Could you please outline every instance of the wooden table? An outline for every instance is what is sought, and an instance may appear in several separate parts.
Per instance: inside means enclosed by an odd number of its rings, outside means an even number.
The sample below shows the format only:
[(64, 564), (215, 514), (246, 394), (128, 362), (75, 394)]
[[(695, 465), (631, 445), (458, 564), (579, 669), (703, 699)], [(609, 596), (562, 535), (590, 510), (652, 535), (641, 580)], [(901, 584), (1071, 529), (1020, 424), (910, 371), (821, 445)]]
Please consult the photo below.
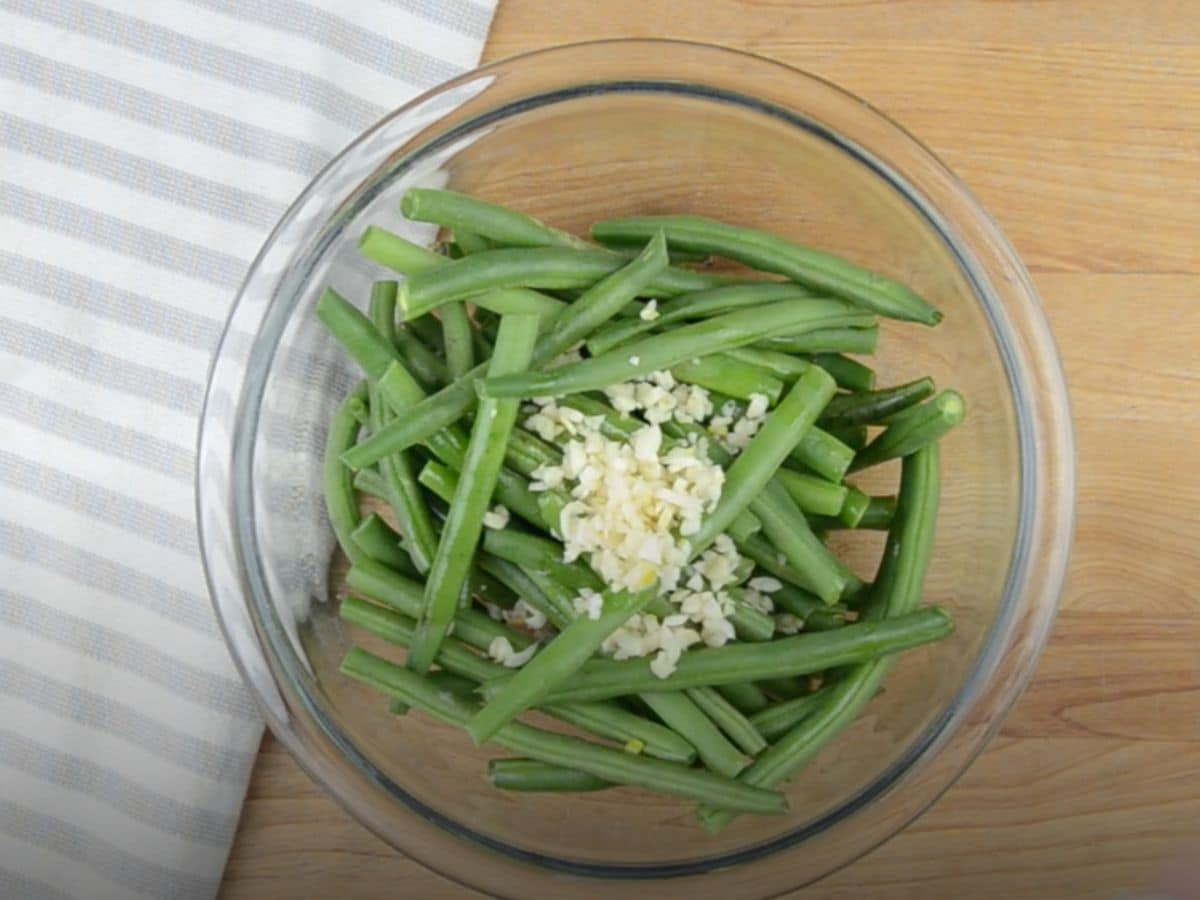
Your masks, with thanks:
[[(1057, 627), (1031, 687), (990, 749), (927, 815), (868, 858), (797, 897), (1019, 898), (1111, 897), (1152, 888), (1168, 860), (1190, 849), (1192, 862), (1200, 858), (1200, 490), (1194, 462), (1200, 447), (1200, 25), (1195, 0), (697, 0), (670, 3), (647, 0), (501, 0), (486, 55), (489, 60), (546, 45), (611, 36), (669, 36), (721, 43), (762, 53), (823, 76), (872, 101), (915, 133), (960, 174), (998, 220), (1032, 270), (1063, 353), (1074, 404), (1079, 466), (1078, 526), (1072, 568)], [(325, 897), (439, 900), (480, 896), (433, 875), (368, 834), (312, 785), (270, 737), (264, 743), (222, 892), (224, 900)]]

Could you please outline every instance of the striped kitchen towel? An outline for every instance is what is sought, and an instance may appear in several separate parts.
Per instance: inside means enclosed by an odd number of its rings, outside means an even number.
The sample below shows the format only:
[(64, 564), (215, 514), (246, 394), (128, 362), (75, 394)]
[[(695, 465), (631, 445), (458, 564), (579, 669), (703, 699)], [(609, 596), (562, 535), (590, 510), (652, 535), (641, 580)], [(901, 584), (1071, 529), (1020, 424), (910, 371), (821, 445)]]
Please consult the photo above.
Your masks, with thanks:
[(0, 0), (0, 543), (0, 899), (210, 898), (217, 891), (262, 727), (228, 657), (210, 608), (200, 566), (193, 517), (193, 447), (207, 366), (243, 272), (278, 216), (328, 158), (386, 111), (476, 63), (493, 13), (488, 0)]

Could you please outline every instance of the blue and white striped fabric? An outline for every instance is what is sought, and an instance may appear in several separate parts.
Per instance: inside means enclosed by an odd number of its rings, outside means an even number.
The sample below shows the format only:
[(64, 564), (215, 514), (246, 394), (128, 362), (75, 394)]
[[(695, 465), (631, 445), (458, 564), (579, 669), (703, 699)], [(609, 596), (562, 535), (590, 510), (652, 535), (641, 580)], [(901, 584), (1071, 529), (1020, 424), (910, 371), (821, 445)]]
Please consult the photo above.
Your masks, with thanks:
[(217, 891), (261, 731), (256, 711), (229, 661), (206, 597), (194, 530), (192, 470), (196, 424), (210, 355), (243, 272), (276, 218), (326, 160), (385, 111), (477, 62), (493, 11), (490, 0), (0, 0), (0, 594), (0, 898), (211, 898)]

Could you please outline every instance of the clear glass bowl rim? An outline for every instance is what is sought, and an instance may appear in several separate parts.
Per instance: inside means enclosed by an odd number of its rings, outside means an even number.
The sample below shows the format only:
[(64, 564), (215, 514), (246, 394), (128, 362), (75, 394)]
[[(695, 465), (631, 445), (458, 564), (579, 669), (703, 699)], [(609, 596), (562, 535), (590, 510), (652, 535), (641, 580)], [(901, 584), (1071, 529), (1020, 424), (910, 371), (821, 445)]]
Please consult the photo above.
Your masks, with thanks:
[[(618, 39), (552, 47), (500, 60), (460, 76), (401, 106), (353, 141), (313, 179), (271, 233), (248, 272), (211, 366), (198, 440), (197, 511), (202, 558), (212, 600), (233, 658), (263, 711), (268, 726), (310, 776), (371, 830), (437, 872), (482, 891), (495, 890), (495, 879), (484, 874), (516, 863), (533, 882), (559, 871), (581, 876), (596, 889), (631, 879), (654, 879), (658, 897), (669, 883), (680, 888), (702, 875), (709, 890), (737, 864), (777, 855), (896, 794), (924, 764), (954, 745), (953, 764), (892, 815), (886, 826), (833, 859), (820, 878), (877, 846), (930, 806), (984, 748), (1027, 683), (1050, 629), (1065, 575), (1073, 526), (1074, 454), (1066, 385), (1053, 341), (1029, 276), (1001, 232), (965, 187), (926, 147), (873, 107), (831, 83), (776, 61), (714, 45), (668, 40)], [(871, 785), (823, 819), (747, 850), (669, 867), (580, 864), (543, 857), (486, 839), (420, 804), (374, 769), (320, 713), (295, 676), (303, 670), (262, 598), (262, 580), (247, 563), (245, 502), (253, 448), (235, 424), (252, 427), (267, 370), (290, 310), (264, 309), (259, 315), (247, 378), (240, 363), (229, 360), (228, 337), (256, 280), (262, 280), (261, 263), (332, 172), (372, 135), (457, 86), (557, 57), (568, 74), (558, 89), (546, 86), (525, 98), (528, 103), (560, 96), (570, 87), (591, 94), (634, 89), (635, 85), (744, 105), (754, 111), (783, 116), (797, 126), (817, 131), (867, 164), (918, 209), (959, 261), (985, 310), (1006, 368), (1017, 416), (1021, 474), (1018, 532), (1003, 599), (975, 667), (946, 711)], [(886, 133), (888, 161), (796, 109), (722, 86), (735, 66), (751, 65), (809, 91), (824, 92), (823, 102)], [(577, 57), (598, 50), (622, 50), (653, 49), (655, 77), (591, 79)], [(412, 811), (413, 840), (405, 839), (365, 798), (380, 786)], [(699, 84), (670, 78), (672, 59), (701, 56), (714, 73)], [(233, 433), (228, 434), (227, 407), (212, 400), (222, 386), (239, 388)], [(233, 558), (241, 564), (233, 580), (217, 575), (211, 560)], [(985, 270), (1003, 270), (1008, 282), (1003, 304)], [(965, 737), (961, 725), (985, 708), (987, 720)], [(432, 823), (455, 848), (438, 847), (438, 833), (415, 834)], [(994, 678), (1004, 660), (1019, 660), (1000, 684)], [(801, 882), (770, 890), (772, 894), (816, 880), (806, 875)], [(474, 866), (461, 866), (463, 853), (479, 857)], [(457, 127), (468, 131), (486, 112)], [(353, 762), (355, 773), (340, 771), (346, 758)], [(940, 207), (927, 198), (930, 190), (939, 191)], [(407, 155), (416, 159), (428, 146), (421, 144)], [(1020, 640), (1013, 630), (1018, 617), (1023, 621)], [(515, 107), (511, 99), (491, 112)]]

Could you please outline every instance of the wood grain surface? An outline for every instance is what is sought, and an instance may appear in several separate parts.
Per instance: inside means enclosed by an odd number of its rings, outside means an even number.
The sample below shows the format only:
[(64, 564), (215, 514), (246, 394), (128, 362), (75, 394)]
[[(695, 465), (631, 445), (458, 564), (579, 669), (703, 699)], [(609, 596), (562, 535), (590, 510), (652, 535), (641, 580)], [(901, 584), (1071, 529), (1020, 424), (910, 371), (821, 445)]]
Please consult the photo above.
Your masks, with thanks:
[[(486, 55), (490, 59), (553, 44), (614, 36), (666, 36), (715, 42), (759, 52), (821, 75), (868, 99), (917, 135), (961, 175), (1003, 227), (1034, 274), (1063, 354), (1073, 400), (1079, 463), (1078, 525), (1072, 567), (1059, 619), (1033, 684), (990, 749), (925, 817), (857, 864), (793, 898), (1115, 898), (1153, 891), (1175, 859), (1200, 864), (1200, 490), (1195, 465), (1200, 442), (1200, 14), (1195, 0), (708, 0), (501, 0)], [(480, 896), (433, 875), (375, 839), (311, 784), (269, 736), (264, 742), (221, 895), (224, 900), (322, 897), (447, 900)]]

